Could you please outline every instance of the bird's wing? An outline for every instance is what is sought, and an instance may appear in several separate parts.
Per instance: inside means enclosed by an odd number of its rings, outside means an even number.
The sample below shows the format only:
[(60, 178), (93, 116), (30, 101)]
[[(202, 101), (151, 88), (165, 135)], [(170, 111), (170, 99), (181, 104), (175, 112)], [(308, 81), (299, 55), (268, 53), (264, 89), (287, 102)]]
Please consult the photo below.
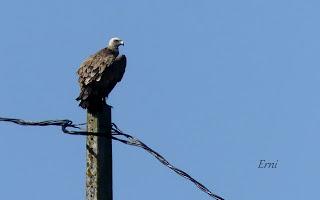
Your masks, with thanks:
[(114, 60), (114, 61), (108, 68), (104, 73), (101, 79), (104, 89), (104, 92), (105, 96), (108, 96), (110, 92), (111, 92), (118, 82), (120, 82), (125, 72), (126, 64), (126, 57), (123, 55), (119, 56)]
[(78, 71), (77, 72), (79, 76), (79, 83), (81, 87), (89, 84), (93, 82), (94, 81), (100, 81), (102, 75), (105, 69), (109, 67), (114, 62), (115, 58), (112, 54), (108, 55), (103, 54), (98, 52), (98, 53), (92, 56), (91, 56), (82, 63)]
[(115, 60), (113, 64), (113, 65), (115, 68), (115, 78), (117, 82), (120, 82), (125, 72), (126, 66), (126, 56), (124, 55), (120, 55), (122, 56), (118, 56)]

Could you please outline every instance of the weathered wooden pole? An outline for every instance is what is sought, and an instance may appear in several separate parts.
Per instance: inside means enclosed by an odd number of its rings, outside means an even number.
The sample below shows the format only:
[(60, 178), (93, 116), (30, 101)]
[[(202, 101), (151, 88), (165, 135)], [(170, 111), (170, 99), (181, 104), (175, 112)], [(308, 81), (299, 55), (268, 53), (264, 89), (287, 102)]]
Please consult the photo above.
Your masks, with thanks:
[[(86, 165), (86, 200), (113, 200), (112, 187), (112, 141), (111, 137), (107, 137), (87, 136), (86, 149), (87, 158)], [(102, 112), (95, 114), (87, 113), (87, 132), (93, 132), (106, 133), (111, 135), (111, 106), (105, 105)]]

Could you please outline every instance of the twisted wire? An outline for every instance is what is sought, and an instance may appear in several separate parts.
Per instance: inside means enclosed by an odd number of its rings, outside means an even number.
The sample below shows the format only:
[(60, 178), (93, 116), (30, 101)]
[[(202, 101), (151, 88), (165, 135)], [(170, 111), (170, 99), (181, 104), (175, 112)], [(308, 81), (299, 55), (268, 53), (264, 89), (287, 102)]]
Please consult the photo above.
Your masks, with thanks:
[(120, 140), (117, 138), (115, 139), (125, 144), (135, 146), (142, 148), (155, 157), (156, 159), (179, 175), (189, 180), (195, 184), (199, 189), (206, 193), (210, 196), (218, 200), (224, 200), (223, 198), (213, 193), (207, 188), (202, 184), (193, 178), (188, 174), (182, 170), (179, 169), (172, 165), (162, 156), (157, 152), (152, 149), (138, 139), (132, 136), (121, 131), (116, 125), (117, 124), (112, 123), (112, 133), (113, 135), (117, 134), (125, 137), (129, 140)]
[[(116, 124), (112, 123), (111, 131), (111, 135), (106, 133), (98, 133), (83, 131), (67, 130), (68, 127), (77, 129), (81, 129), (80, 125), (85, 125), (85, 123), (79, 124), (75, 124), (70, 120), (66, 119), (62, 120), (57, 120), (35, 121), (28, 121), (20, 119), (10, 118), (6, 118), (0, 117), (0, 121), (11, 122), (19, 125), (30, 126), (60, 126), (65, 134), (78, 135), (90, 135), (104, 137), (110, 137), (113, 139), (125, 144), (134, 146), (142, 148), (153, 156), (164, 165), (172, 170), (179, 175), (195, 184), (199, 189), (206, 193), (213, 198), (217, 200), (224, 200), (223, 198), (213, 193), (207, 188), (184, 171), (177, 168), (169, 163), (165, 158), (148, 146), (138, 139), (130, 135), (125, 133), (118, 128)], [(124, 139), (117, 137), (116, 136), (124, 137)]]

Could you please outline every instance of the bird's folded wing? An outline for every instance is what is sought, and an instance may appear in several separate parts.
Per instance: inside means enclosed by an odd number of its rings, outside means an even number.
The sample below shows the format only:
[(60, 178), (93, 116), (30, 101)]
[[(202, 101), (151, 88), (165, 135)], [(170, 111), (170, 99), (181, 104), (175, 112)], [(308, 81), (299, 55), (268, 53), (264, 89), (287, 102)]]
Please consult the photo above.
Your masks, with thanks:
[(126, 66), (126, 56), (124, 55), (120, 55), (122, 56), (118, 56), (115, 60), (113, 65), (114, 65), (116, 69), (115, 68), (116, 74), (116, 81), (119, 82), (120, 82), (125, 72)]
[(102, 56), (98, 54), (99, 55), (94, 55), (90, 57), (82, 63), (77, 73), (78, 73), (79, 77), (79, 82), (81, 86), (84, 86), (89, 84), (94, 81), (100, 81), (102, 75), (105, 70), (113, 63), (115, 59), (113, 55), (107, 56)]

